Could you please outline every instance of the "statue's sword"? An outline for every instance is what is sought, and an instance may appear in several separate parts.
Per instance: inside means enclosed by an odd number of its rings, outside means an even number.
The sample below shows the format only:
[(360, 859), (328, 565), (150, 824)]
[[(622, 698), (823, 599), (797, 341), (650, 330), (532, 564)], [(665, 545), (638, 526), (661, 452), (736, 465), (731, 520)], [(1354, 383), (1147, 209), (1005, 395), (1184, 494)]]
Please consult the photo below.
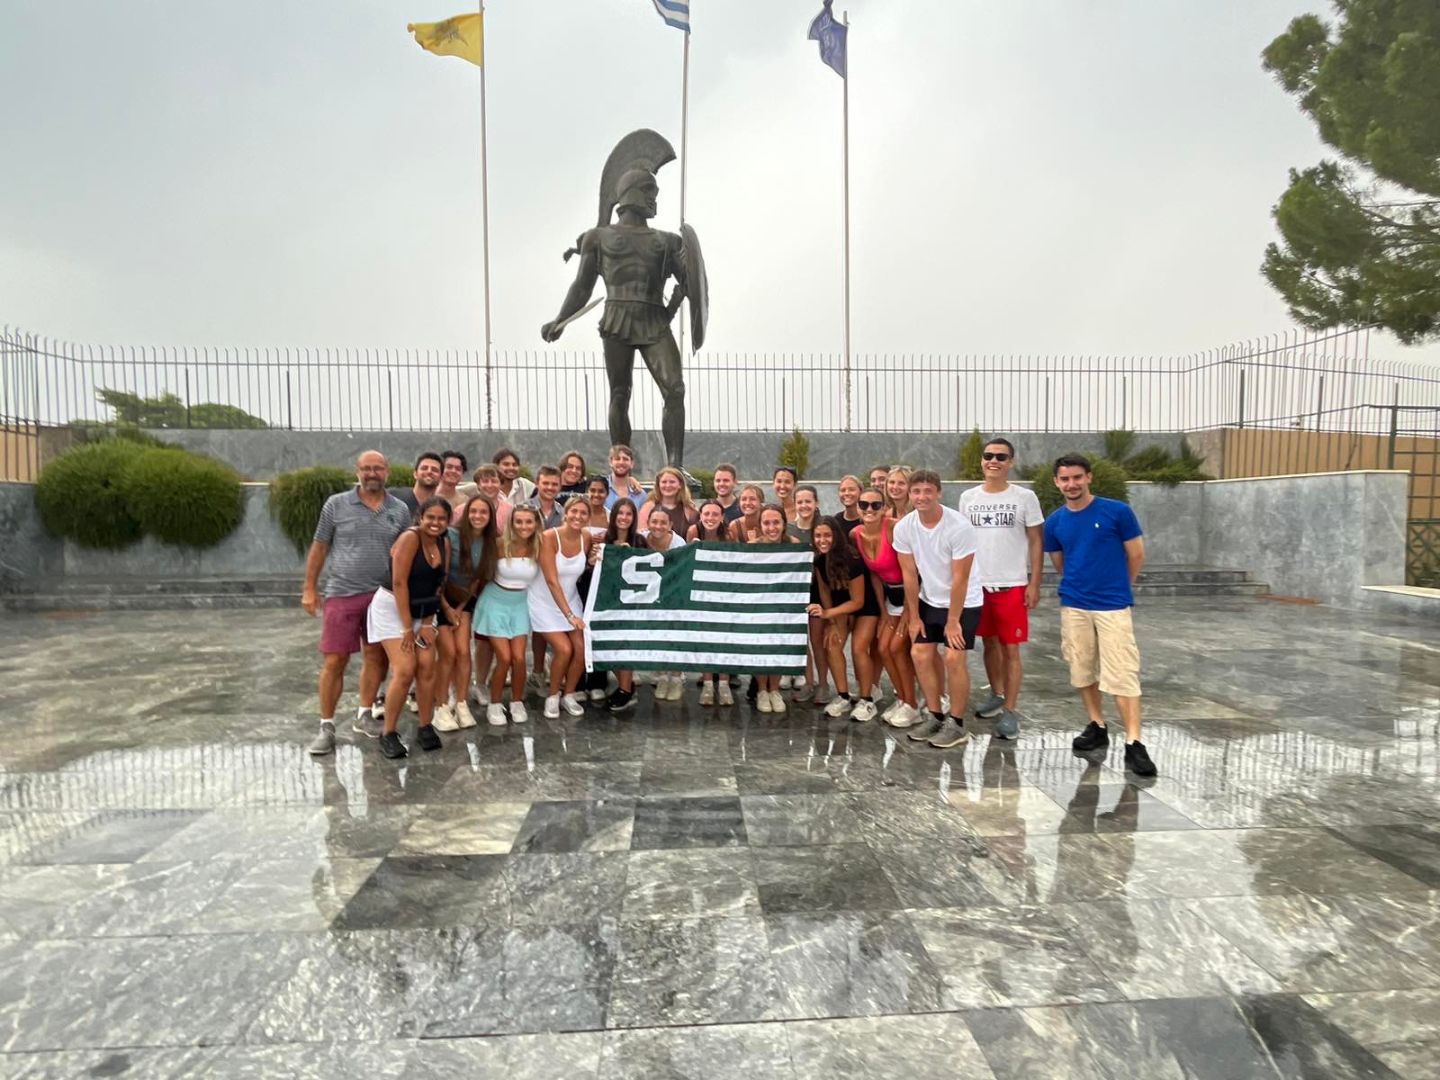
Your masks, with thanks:
[(587, 313), (604, 301), (604, 295), (593, 300), (581, 309), (565, 319), (555, 324), (554, 330), (557, 332)]

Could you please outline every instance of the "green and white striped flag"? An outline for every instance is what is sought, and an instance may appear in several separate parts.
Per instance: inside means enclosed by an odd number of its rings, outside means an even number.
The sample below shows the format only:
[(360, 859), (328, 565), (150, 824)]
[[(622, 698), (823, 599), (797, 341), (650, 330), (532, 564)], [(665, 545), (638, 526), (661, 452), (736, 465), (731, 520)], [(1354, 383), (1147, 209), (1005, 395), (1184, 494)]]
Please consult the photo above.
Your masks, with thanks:
[(593, 576), (585, 608), (587, 669), (804, 674), (813, 554), (808, 547), (794, 544), (746, 544), (702, 542), (661, 553), (607, 544)]

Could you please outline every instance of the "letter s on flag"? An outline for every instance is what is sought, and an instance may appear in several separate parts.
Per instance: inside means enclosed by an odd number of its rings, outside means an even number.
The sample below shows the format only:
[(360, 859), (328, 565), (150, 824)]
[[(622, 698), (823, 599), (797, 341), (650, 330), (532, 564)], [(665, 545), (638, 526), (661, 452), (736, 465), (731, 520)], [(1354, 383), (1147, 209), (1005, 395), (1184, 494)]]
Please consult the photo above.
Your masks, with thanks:
[(642, 588), (621, 590), (619, 596), (622, 603), (633, 604), (652, 604), (658, 600), (661, 588), (661, 576), (657, 569), (664, 564), (663, 552), (654, 552), (649, 554), (629, 557), (622, 562), (621, 575), (625, 581)]

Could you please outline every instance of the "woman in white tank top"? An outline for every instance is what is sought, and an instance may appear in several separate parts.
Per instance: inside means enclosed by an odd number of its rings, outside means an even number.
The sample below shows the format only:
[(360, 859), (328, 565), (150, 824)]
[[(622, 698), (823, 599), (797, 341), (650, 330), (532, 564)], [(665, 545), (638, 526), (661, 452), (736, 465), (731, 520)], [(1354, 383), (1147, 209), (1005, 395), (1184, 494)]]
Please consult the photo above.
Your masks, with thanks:
[(571, 716), (583, 716), (584, 708), (575, 693), (584, 670), (584, 622), (581, 616), (582, 606), (576, 585), (587, 564), (589, 550), (595, 539), (588, 529), (590, 510), (584, 498), (573, 497), (566, 503), (562, 525), (545, 532), (542, 540), (540, 562), (541, 576), (530, 584), (528, 602), (532, 630), (542, 635), (552, 653), (551, 671), (544, 713), (547, 718), (557, 718), (562, 707)]

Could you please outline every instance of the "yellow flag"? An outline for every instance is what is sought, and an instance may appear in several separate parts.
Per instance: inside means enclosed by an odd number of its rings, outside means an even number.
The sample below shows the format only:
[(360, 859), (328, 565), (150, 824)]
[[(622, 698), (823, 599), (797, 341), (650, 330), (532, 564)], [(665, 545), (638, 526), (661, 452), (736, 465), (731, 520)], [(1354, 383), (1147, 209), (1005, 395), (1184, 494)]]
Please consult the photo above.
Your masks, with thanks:
[(407, 25), (407, 30), (414, 34), (416, 42), (424, 49), (434, 54), (456, 56), (483, 67), (483, 16), (477, 12), (453, 17), (437, 23), (413, 23)]

